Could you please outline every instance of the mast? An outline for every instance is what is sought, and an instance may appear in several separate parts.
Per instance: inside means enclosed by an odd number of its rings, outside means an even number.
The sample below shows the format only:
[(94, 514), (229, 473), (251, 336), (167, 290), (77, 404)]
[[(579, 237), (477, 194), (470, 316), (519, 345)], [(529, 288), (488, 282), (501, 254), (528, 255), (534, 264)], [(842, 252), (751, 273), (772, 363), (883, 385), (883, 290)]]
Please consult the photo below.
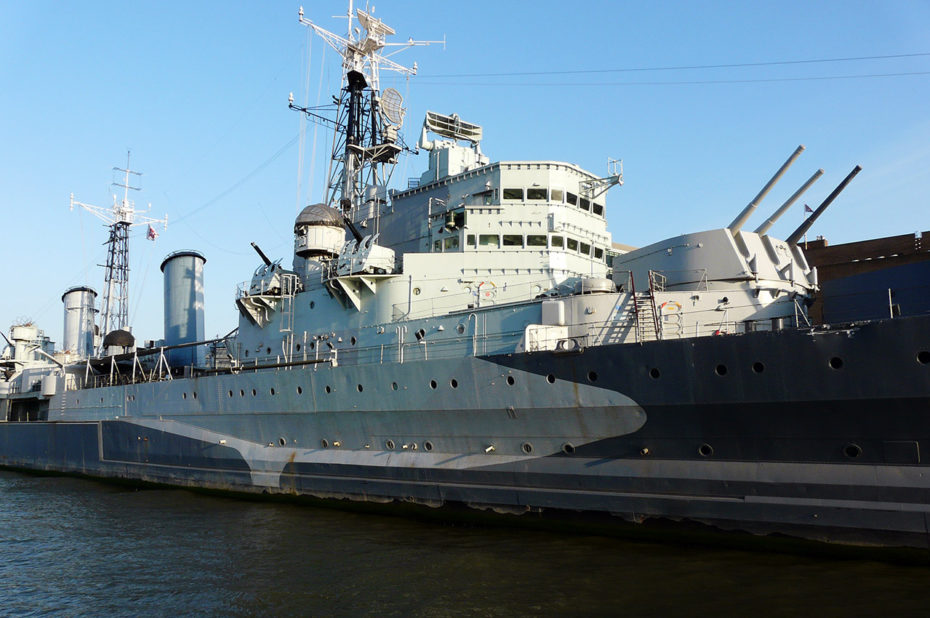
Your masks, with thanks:
[[(332, 163), (326, 189), (326, 200), (329, 205), (340, 207), (350, 220), (356, 220), (363, 206), (368, 206), (372, 200), (378, 201), (390, 178), (399, 154), (407, 149), (398, 132), (403, 122), (402, 98), (396, 90), (389, 88), (382, 94), (380, 87), (380, 71), (392, 71), (408, 77), (416, 74), (417, 66), (405, 67), (386, 57), (409, 47), (441, 42), (409, 40), (403, 43), (386, 43), (385, 37), (396, 34), (394, 30), (368, 12), (358, 9), (354, 11), (350, 0), (346, 17), (349, 24), (345, 38), (320, 27), (304, 16), (302, 6), (299, 11), (299, 22), (309, 27), (340, 55), (345, 73), (336, 108), (335, 120), (323, 117), (314, 110), (296, 106), (291, 99), (290, 107), (306, 114), (311, 120), (334, 126), (336, 132), (331, 159)], [(387, 55), (381, 52), (387, 47), (400, 47)], [(361, 27), (353, 27), (354, 19)]]
[(114, 167), (114, 171), (124, 172), (124, 182), (112, 184), (125, 190), (122, 201), (118, 201), (116, 195), (113, 196), (113, 206), (109, 209), (76, 201), (72, 192), (70, 204), (71, 211), (76, 204), (105, 222), (109, 228), (107, 259), (103, 266), (105, 270), (104, 293), (100, 315), (100, 334), (104, 336), (113, 330), (124, 329), (128, 326), (129, 304), (129, 231), (132, 226), (146, 225), (150, 226), (149, 237), (153, 239), (156, 235), (150, 225), (160, 223), (167, 227), (167, 215), (161, 219), (155, 219), (141, 214), (135, 210), (134, 203), (128, 199), (129, 190), (139, 191), (140, 187), (130, 186), (130, 175), (141, 176), (140, 172), (130, 170), (130, 153), (127, 151), (127, 165), (125, 169)]

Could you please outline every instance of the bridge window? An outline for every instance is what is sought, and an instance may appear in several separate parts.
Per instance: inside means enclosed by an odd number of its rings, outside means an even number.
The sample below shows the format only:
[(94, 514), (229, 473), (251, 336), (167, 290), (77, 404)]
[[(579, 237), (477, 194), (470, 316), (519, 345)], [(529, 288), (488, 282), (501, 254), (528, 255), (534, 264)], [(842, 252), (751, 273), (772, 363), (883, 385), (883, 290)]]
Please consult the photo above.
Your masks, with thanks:
[(441, 252), (442, 250), (442, 240), (440, 239), (433, 242), (433, 252)]
[(527, 200), (547, 200), (547, 192), (548, 192), (546, 188), (528, 188), (527, 191)]
[(479, 244), (481, 247), (494, 248), (500, 248), (500, 239), (498, 235), (481, 234), (479, 237)]
[(595, 247), (594, 250), (594, 258), (598, 260), (602, 260), (604, 255), (603, 249), (601, 248)]
[(451, 250), (459, 248), (459, 238), (457, 234), (453, 236), (447, 237), (444, 241), (444, 246), (445, 250)]
[(550, 238), (550, 248), (556, 249), (564, 249), (564, 236), (552, 235)]
[(544, 235), (528, 235), (526, 238), (526, 243), (528, 247), (547, 247), (547, 237)]
[(581, 198), (580, 203), (580, 207), (582, 210), (589, 211), (590, 209), (590, 203), (589, 199)]
[(603, 216), (604, 210), (604, 206), (600, 204), (594, 202), (593, 207), (593, 212), (594, 214), (599, 216)]
[(523, 247), (523, 239), (522, 235), (503, 235), (503, 245), (506, 247)]
[(586, 255), (590, 255), (590, 251), (591, 247), (590, 245), (582, 242), (580, 245), (580, 253)]
[(503, 188), (503, 200), (523, 200), (523, 188)]
[(472, 234), (468, 234), (466, 237), (466, 245), (469, 247), (475, 247), (476, 245), (476, 235)]
[(577, 204), (577, 196), (574, 194), (570, 192), (566, 193), (566, 201), (568, 204), (575, 205)]
[(560, 189), (551, 189), (550, 194), (550, 201), (560, 203), (563, 201), (563, 191)]
[(578, 241), (575, 239), (571, 237), (567, 238), (567, 243), (566, 245), (568, 250), (575, 251), (579, 250), (578, 249)]

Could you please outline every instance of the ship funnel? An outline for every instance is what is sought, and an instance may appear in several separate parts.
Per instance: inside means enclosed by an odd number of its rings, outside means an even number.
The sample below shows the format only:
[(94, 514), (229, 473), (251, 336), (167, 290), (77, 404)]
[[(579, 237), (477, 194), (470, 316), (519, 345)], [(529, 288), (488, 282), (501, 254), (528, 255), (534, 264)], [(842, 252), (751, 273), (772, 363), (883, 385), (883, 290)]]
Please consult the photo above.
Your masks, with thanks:
[[(164, 335), (166, 346), (204, 341), (204, 301), (203, 266), (206, 260), (203, 255), (195, 251), (179, 251), (168, 255), (161, 265), (161, 270), (164, 274)], [(169, 350), (166, 353), (169, 364), (175, 366), (202, 365), (204, 361), (204, 350), (201, 345)]]
[(82, 358), (93, 357), (94, 347), (95, 298), (97, 294), (92, 288), (85, 286), (78, 286), (67, 289), (62, 296), (62, 301), (64, 305), (64, 322), (62, 346), (63, 351), (73, 353)]
[(791, 156), (786, 161), (776, 173), (762, 189), (759, 193), (743, 210), (733, 221), (728, 227), (729, 231), (734, 234), (739, 231), (749, 218), (759, 204), (787, 170), (800, 155), (806, 147), (800, 144)]
[(823, 175), (824, 169), (819, 169), (771, 216), (761, 225), (755, 231), (756, 234), (765, 234), (780, 217), (787, 212), (791, 205), (815, 182)]
[(810, 216), (786, 240), (789, 245), (793, 245), (797, 244), (812, 225), (846, 186), (861, 170), (861, 166), (857, 165)]

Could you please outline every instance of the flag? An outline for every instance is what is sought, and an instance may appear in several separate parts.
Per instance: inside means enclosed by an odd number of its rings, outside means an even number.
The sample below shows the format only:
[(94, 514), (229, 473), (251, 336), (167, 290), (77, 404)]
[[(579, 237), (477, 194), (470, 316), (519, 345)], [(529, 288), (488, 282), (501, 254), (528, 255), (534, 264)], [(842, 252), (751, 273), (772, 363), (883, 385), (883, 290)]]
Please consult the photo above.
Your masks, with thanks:
[(149, 224), (147, 233), (146, 238), (153, 241), (158, 237), (158, 234), (154, 228), (150, 225)]
[(809, 213), (813, 213), (813, 209), (810, 208), (809, 205), (805, 204), (804, 207), (804, 209), (805, 215)]

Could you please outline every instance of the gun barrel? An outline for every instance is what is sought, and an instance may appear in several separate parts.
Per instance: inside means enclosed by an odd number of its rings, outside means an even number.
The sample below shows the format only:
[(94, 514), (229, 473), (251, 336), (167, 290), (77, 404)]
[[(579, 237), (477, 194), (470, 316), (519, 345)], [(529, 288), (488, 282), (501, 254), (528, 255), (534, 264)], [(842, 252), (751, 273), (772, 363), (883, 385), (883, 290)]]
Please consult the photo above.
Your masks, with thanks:
[(806, 147), (800, 144), (794, 152), (762, 189), (759, 193), (743, 210), (731, 223), (728, 227), (731, 233), (737, 233), (749, 218), (759, 204), (787, 170), (794, 161), (798, 158)]
[(824, 169), (819, 169), (771, 216), (761, 225), (754, 232), (758, 234), (765, 234), (780, 217), (787, 212), (791, 205), (816, 181), (823, 175)]
[(790, 245), (797, 244), (810, 228), (817, 219), (843, 190), (848, 184), (861, 170), (861, 166), (857, 165), (823, 202), (785, 241)]
[(264, 253), (255, 242), (251, 242), (251, 245), (258, 254), (266, 266), (272, 265), (272, 262)]

